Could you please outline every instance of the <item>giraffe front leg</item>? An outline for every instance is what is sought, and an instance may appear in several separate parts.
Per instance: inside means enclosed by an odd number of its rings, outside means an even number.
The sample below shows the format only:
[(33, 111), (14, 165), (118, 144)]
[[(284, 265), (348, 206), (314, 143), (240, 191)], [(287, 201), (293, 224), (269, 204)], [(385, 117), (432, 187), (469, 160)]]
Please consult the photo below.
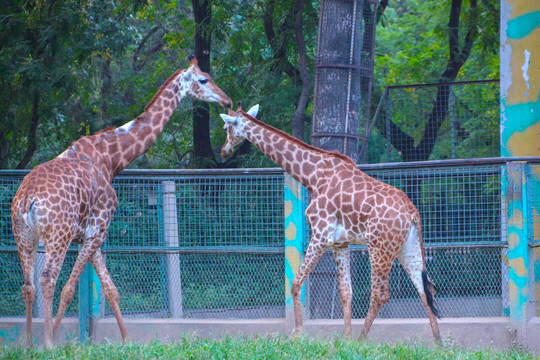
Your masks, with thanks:
[(78, 255), (69, 278), (62, 291), (53, 329), (53, 338), (55, 338), (68, 305), (72, 300), (80, 277), (86, 265), (99, 247), (103, 242), (105, 236), (100, 234), (100, 236), (88, 239), (84, 243)]
[(352, 336), (351, 314), (352, 294), (352, 290), (350, 270), (350, 252), (348, 244), (344, 244), (342, 247), (334, 246), (332, 249), (338, 272), (339, 280), (340, 299), (343, 307), (344, 323), (344, 332), (345, 336), (350, 337)]
[(128, 336), (125, 324), (122, 317), (119, 304), (119, 294), (110, 276), (105, 264), (101, 251), (98, 249), (90, 260), (92, 265), (96, 272), (104, 290), (105, 296), (107, 300), (111, 306), (119, 327), (123, 341), (126, 342)]
[(369, 254), (371, 265), (371, 295), (369, 308), (362, 328), (360, 338), (366, 338), (375, 318), (382, 307), (390, 298), (389, 279), (390, 272), (395, 255), (388, 251), (375, 247), (369, 247)]
[(302, 314), (301, 295), (301, 291), (303, 283), (308, 275), (313, 269), (324, 253), (328, 249), (329, 245), (316, 240), (315, 241), (315, 236), (310, 243), (306, 252), (304, 260), (292, 282), (291, 292), (293, 299), (295, 319), (295, 327), (292, 334), (294, 336), (302, 335), (303, 330)]

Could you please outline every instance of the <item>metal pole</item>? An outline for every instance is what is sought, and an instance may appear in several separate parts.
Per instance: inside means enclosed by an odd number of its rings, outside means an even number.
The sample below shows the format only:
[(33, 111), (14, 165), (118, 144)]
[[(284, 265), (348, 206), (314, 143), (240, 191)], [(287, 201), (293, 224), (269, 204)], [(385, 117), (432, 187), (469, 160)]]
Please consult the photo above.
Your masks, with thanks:
[(44, 302), (42, 290), (41, 286), (39, 282), (39, 277), (42, 273), (45, 261), (45, 255), (44, 250), (39, 252), (39, 250), (43, 249), (43, 243), (40, 238), (39, 242), (38, 252), (36, 258), (36, 269), (34, 275), (34, 283), (36, 290), (36, 299), (34, 305), (33, 312), (33, 316), (37, 318), (44, 318)]
[[(162, 181), (163, 205), (164, 235), (166, 246), (170, 248), (179, 248), (179, 243), (177, 205), (177, 201), (175, 192), (176, 186), (174, 181)], [(172, 318), (183, 318), (182, 294), (180, 264), (180, 255), (177, 253), (170, 253), (166, 255), (167, 257), (167, 268), (168, 282), (169, 306)]]
[(79, 280), (79, 341), (82, 343), (88, 343), (95, 332), (96, 323), (100, 316), (101, 284), (97, 275), (94, 269), (89, 262), (84, 269)]

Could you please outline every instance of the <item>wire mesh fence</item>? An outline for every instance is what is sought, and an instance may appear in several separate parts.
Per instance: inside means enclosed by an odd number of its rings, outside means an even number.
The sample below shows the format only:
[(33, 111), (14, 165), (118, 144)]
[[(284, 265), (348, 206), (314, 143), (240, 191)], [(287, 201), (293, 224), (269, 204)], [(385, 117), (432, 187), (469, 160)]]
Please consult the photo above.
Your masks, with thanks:
[[(119, 291), (122, 313), (127, 317), (162, 318), (281, 318), (285, 317), (284, 178), (281, 169), (246, 169), (235, 171), (124, 171), (113, 181), (120, 204), (111, 224), (108, 238), (102, 248), (110, 274)], [(504, 160), (482, 162), (414, 166), (405, 164), (362, 166), (367, 174), (404, 190), (418, 206), (423, 221), (428, 273), (437, 286), (436, 301), (443, 317), (498, 316), (505, 313), (508, 306), (508, 276), (504, 202), (501, 193), (501, 176)], [(24, 173), (1, 171), (0, 176), (0, 316), (24, 316), (24, 306), (21, 295), (22, 273), (11, 232), (10, 213), (11, 200)], [(329, 251), (321, 260), (307, 281), (306, 302), (310, 318), (342, 318), (334, 261)], [(425, 313), (415, 289), (397, 261), (391, 272), (391, 299), (381, 310), (380, 316), (390, 318), (424, 317)], [(369, 303), (370, 283), (370, 267), (366, 248), (352, 247), (353, 317), (364, 318)], [(540, 218), (537, 211), (540, 188), (539, 164), (529, 166), (529, 192), (531, 200), (531, 241), (537, 241)], [(72, 245), (60, 275), (55, 296), (55, 310), (63, 283), (68, 279), (78, 248)], [(68, 317), (78, 314), (77, 294), (68, 309)], [(112, 316), (111, 308), (106, 304), (103, 315)], [(39, 290), (35, 315), (39, 317)], [(305, 245), (309, 240), (309, 231), (305, 232)]]
[(363, 157), (367, 163), (455, 159), (496, 157), (500, 155), (499, 122), (499, 80), (486, 80), (482, 81), (414, 85), (388, 86), (381, 99), (366, 149), (362, 150)]

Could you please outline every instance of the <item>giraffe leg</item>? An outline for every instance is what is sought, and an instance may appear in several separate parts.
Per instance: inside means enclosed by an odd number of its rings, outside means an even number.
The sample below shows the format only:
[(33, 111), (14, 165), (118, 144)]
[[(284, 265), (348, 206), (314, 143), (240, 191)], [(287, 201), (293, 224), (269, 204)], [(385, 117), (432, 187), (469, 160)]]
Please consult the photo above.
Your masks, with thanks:
[(124, 343), (127, 339), (127, 332), (126, 327), (121, 314), (119, 303), (119, 294), (110, 276), (105, 264), (101, 251), (98, 249), (90, 260), (99, 278), (107, 300), (110, 304), (117, 321), (121, 334)]
[(64, 316), (67, 307), (73, 298), (80, 277), (87, 263), (102, 243), (103, 241), (103, 237), (93, 237), (95, 238), (86, 239), (78, 255), (69, 278), (62, 291), (53, 330), (53, 339), (55, 338), (61, 322)]
[(350, 270), (350, 253), (348, 244), (345, 244), (344, 247), (338, 247), (334, 246), (332, 249), (337, 267), (340, 284), (340, 297), (343, 308), (344, 321), (345, 327), (344, 331), (345, 335), (349, 337), (352, 335), (351, 318), (352, 288)]
[(369, 253), (371, 265), (371, 295), (369, 308), (361, 332), (361, 338), (366, 338), (375, 318), (382, 307), (388, 300), (390, 296), (389, 283), (389, 276), (393, 260), (396, 255), (392, 256), (378, 248), (372, 247), (374, 248), (369, 248)]
[(64, 260), (68, 245), (62, 245), (67, 243), (62, 241), (55, 250), (54, 253), (50, 247), (46, 246), (45, 251), (45, 262), (39, 281), (42, 288), (45, 320), (44, 327), (44, 345), (49, 348), (52, 347), (54, 339), (53, 334), (53, 327), (52, 314), (53, 300), (56, 283)]
[(302, 334), (302, 317), (301, 294), (301, 290), (303, 283), (329, 246), (326, 242), (324, 243), (312, 240), (307, 248), (304, 260), (298, 271), (292, 280), (291, 292), (293, 299), (295, 319), (295, 328), (293, 331), (293, 335), (298, 335)]
[(27, 346), (33, 346), (32, 329), (32, 310), (35, 297), (35, 292), (34, 277), (37, 251), (38, 241), (27, 236), (25, 237), (21, 236), (18, 231), (14, 231), (14, 236), (23, 272), (24, 279), (24, 283), (22, 287), (22, 294), (26, 310), (26, 340)]
[(422, 248), (421, 248), (416, 228), (413, 228), (410, 233), (403, 247), (398, 253), (398, 259), (407, 272), (419, 294), (422, 302), (427, 312), (435, 342), (441, 344), (441, 338), (437, 320), (438, 314), (433, 302), (434, 292), (434, 286), (429, 279), (425, 270), (425, 266), (422, 254)]

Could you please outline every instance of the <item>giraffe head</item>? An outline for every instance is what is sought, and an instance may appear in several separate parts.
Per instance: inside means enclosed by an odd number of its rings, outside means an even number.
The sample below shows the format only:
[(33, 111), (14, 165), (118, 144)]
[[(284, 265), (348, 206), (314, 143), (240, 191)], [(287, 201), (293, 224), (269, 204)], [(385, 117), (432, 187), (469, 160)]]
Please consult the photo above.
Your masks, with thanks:
[(246, 114), (252, 117), (256, 116), (260, 107), (258, 104), (249, 109), (247, 113), (243, 112), (240, 106), (238, 108), (236, 112), (229, 109), (229, 114), (220, 114), (225, 123), (224, 128), (226, 130), (227, 136), (221, 151), (221, 155), (224, 159), (230, 156), (233, 151), (246, 137), (244, 129)]
[(199, 68), (197, 60), (194, 55), (190, 55), (189, 58), (190, 62), (190, 66), (181, 73), (181, 81), (183, 84), (186, 91), (186, 95), (207, 102), (219, 102), (223, 107), (230, 108), (232, 103), (230, 98), (213, 82), (209, 74), (204, 72)]

